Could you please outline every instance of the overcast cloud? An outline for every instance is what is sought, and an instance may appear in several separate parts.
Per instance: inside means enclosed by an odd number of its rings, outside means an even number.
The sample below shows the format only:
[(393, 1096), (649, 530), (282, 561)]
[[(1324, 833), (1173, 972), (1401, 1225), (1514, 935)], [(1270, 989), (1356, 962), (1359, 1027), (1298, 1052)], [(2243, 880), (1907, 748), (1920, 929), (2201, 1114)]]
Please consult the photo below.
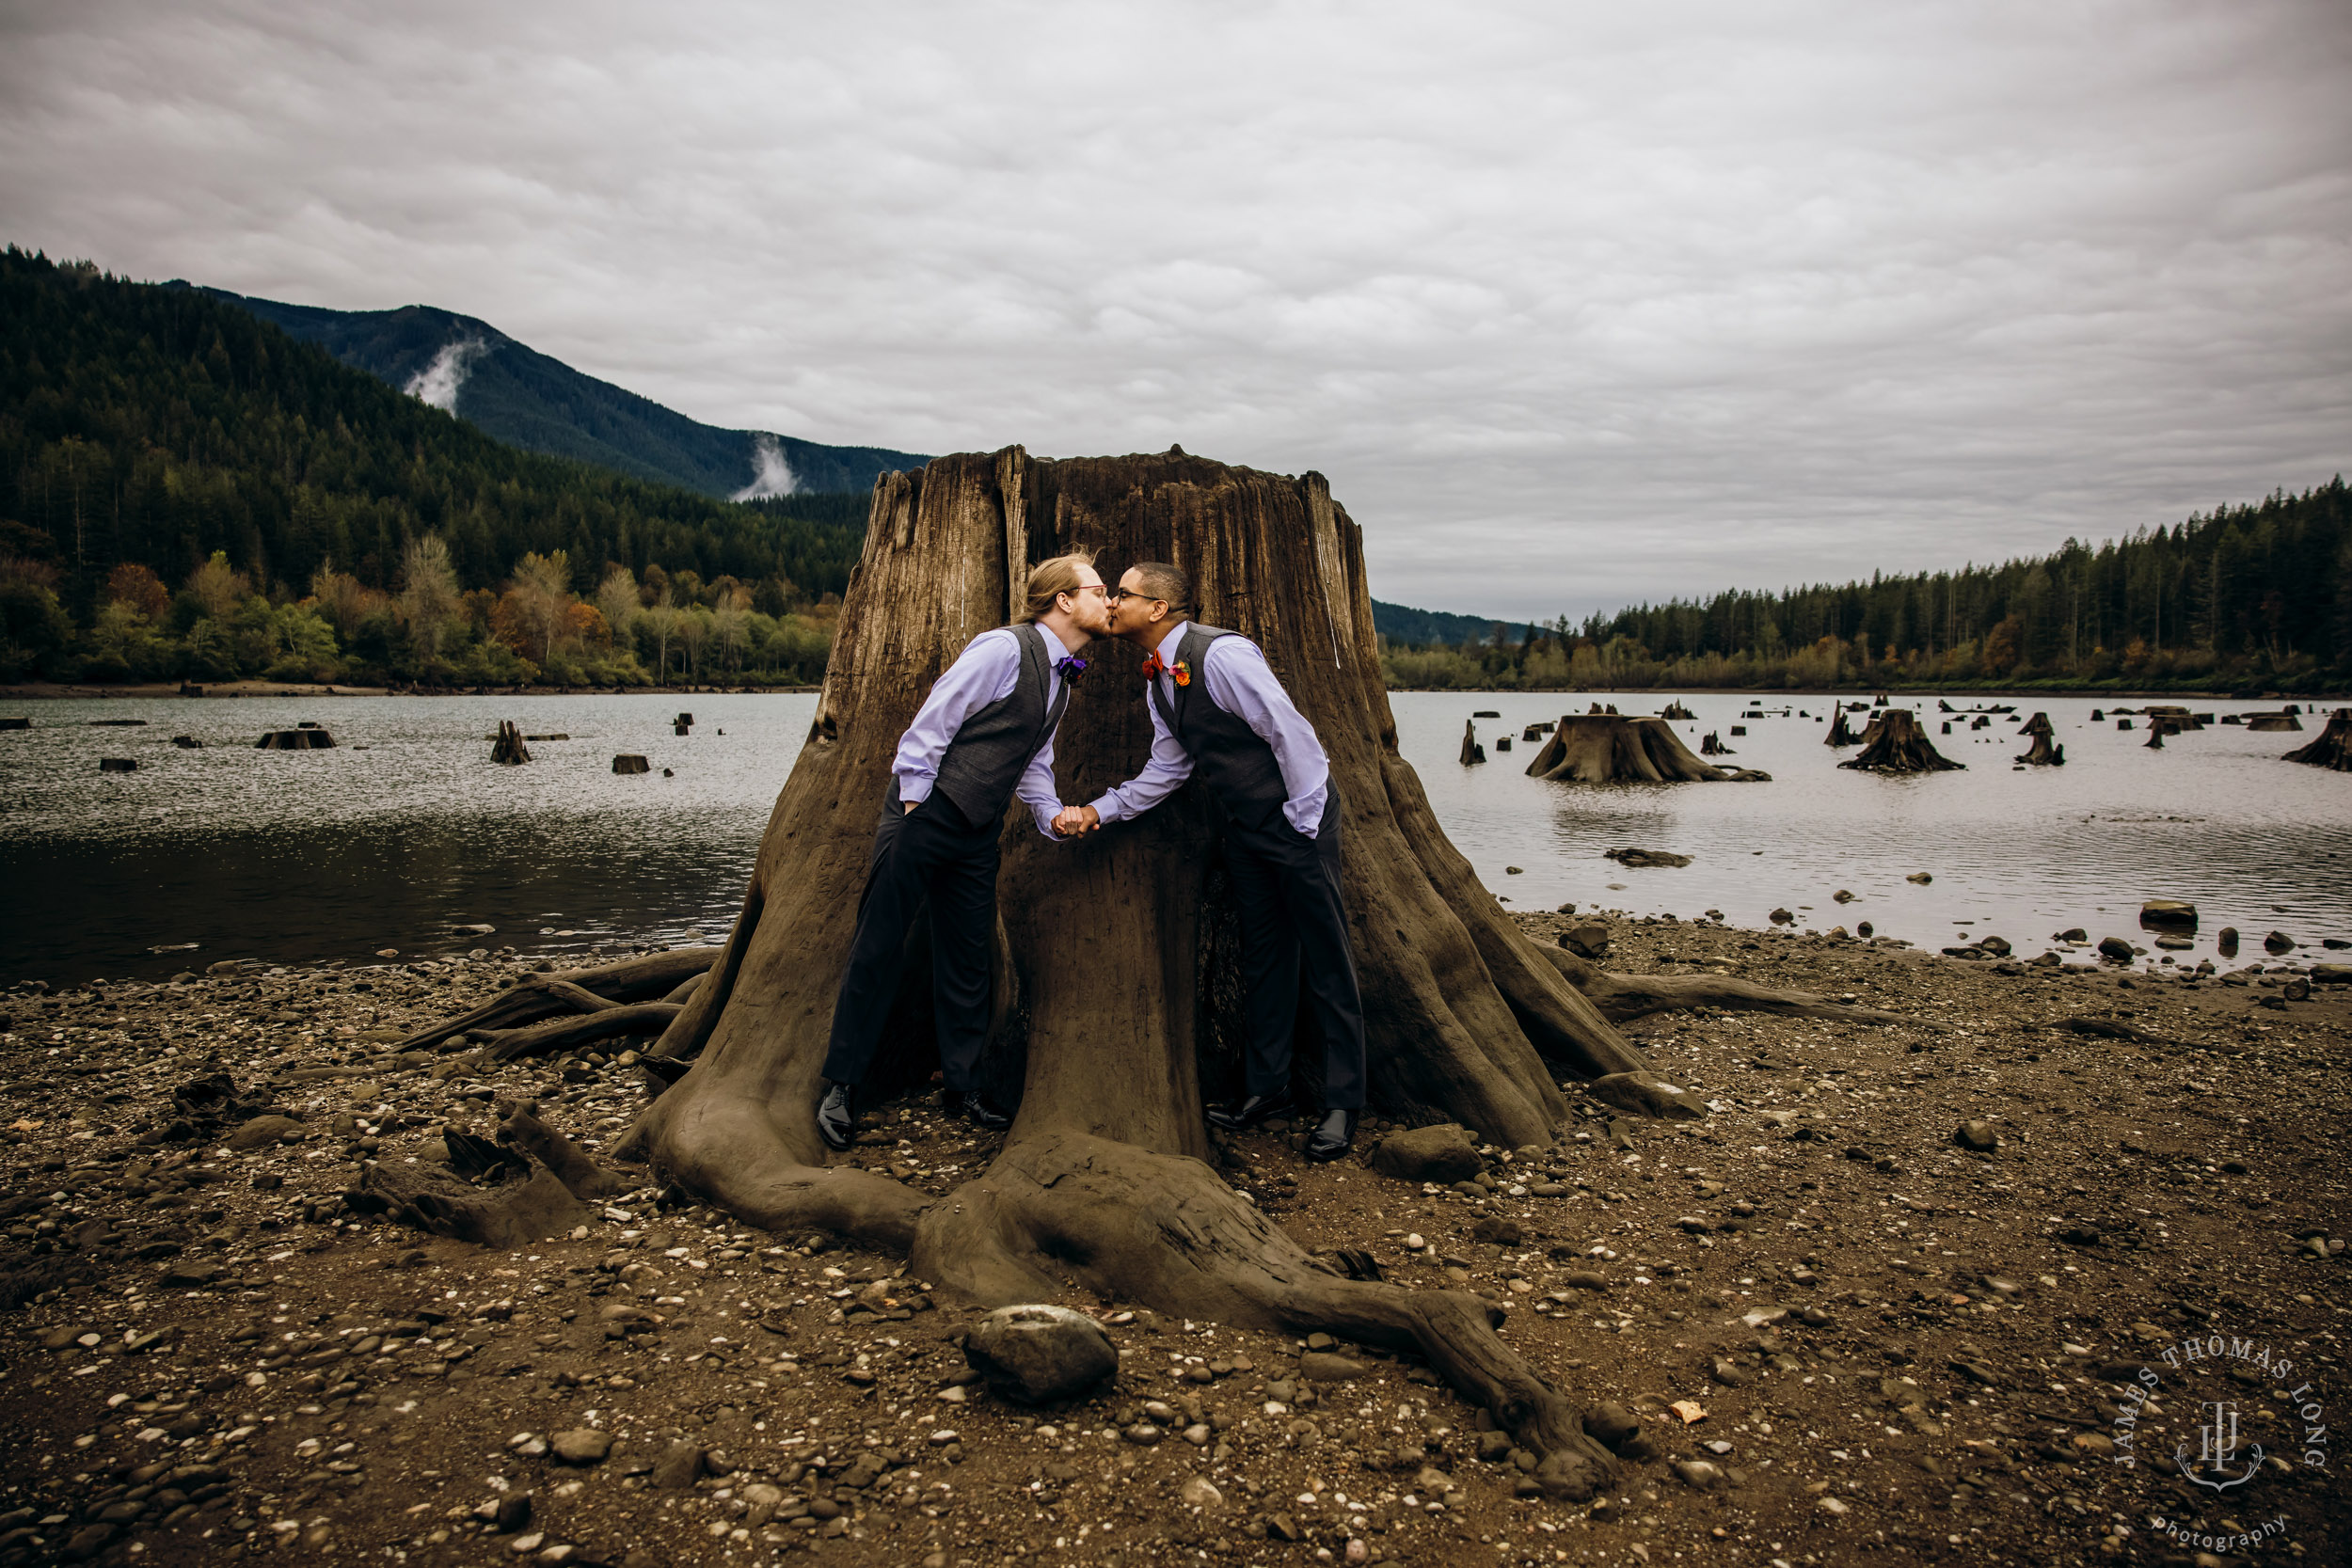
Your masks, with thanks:
[(1513, 617), (2037, 551), (2329, 478), (2352, 448), (2352, 17), (2343, 0), (2003, 4), (1043, 5), (144, 4), (15, 0), (0, 12), (0, 238), (125, 272), (350, 309), (423, 302), (479, 316), (546, 353), (711, 422), (932, 452), (1022, 444), (1047, 456), (1184, 448), (1279, 472), (1320, 468), (1362, 527), (1378, 597)]

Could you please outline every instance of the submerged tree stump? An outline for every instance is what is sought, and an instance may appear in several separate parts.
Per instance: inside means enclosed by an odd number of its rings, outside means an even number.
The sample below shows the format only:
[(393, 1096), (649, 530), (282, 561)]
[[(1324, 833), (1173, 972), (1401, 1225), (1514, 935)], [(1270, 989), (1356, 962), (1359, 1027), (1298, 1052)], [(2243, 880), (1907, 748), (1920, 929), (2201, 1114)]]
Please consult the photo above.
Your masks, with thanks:
[(529, 763), (532, 759), (517, 726), (512, 721), (501, 721), (499, 727), (492, 755), (492, 762), (502, 765), (519, 765)]
[(1702, 755), (1730, 755), (1736, 753), (1724, 743), (1718, 732), (1710, 730), (1703, 738), (1700, 750)]
[(1862, 752), (1854, 758), (1836, 765), (1842, 768), (1896, 773), (1911, 773), (1963, 769), (1964, 766), (1951, 761), (1937, 752), (1911, 709), (1891, 707), (1874, 716), (1861, 736)]
[[(879, 481), (810, 736), (778, 800), (726, 952), (654, 1051), (695, 1065), (647, 1109), (618, 1150), (748, 1223), (779, 1231), (818, 1227), (909, 1252), (914, 1271), (985, 1306), (1055, 1300), (1076, 1287), (1192, 1317), (1415, 1350), (1539, 1455), (1561, 1496), (1588, 1496), (1610, 1478), (1611, 1456), (1582, 1433), (1567, 1397), (1495, 1336), (1496, 1312), (1471, 1294), (1349, 1278), (1302, 1247), (1232, 1189), (1212, 1164), (1201, 1098), (1237, 1078), (1238, 995), (1213, 812), (1192, 785), (1152, 813), (1070, 845), (1046, 842), (1020, 806), (1008, 811), (996, 931), (998, 1019), (982, 1072), (1022, 1085), (1014, 1124), (988, 1170), (942, 1198), (832, 1157), (812, 1124), (828, 1033), (893, 751), (925, 691), (974, 635), (1007, 621), (1033, 562), (1089, 546), (1106, 578), (1141, 560), (1173, 561), (1196, 574), (1202, 619), (1255, 639), (1324, 743), (1344, 819), (1343, 875), (1368, 1025), (1374, 1105), (1406, 1122), (1454, 1120), (1505, 1145), (1548, 1142), (1568, 1114), (1554, 1079), (1574, 1074), (1604, 1101), (1654, 1115), (1697, 1116), (1691, 1095), (1649, 1077), (1639, 1055), (1501, 908), (1438, 829), (1414, 771), (1401, 757), (1379, 667), (1358, 531), (1316, 473), (1295, 478), (1225, 467), (1183, 453), (1045, 462), (1018, 449), (949, 456)], [(1111, 644), (1072, 700), (1057, 745), (1061, 799), (1080, 802), (1140, 769), (1152, 735), (1136, 656)], [(929, 1018), (911, 1006), (886, 1035), (865, 1087), (868, 1102), (929, 1079), (934, 1061)], [(1298, 1092), (1314, 1103), (1319, 1052), (1300, 1049)], [(906, 998), (929, 993), (928, 964), (909, 963)]]
[(2019, 733), (2032, 739), (2028, 752), (2016, 759), (2021, 764), (2034, 766), (2063, 766), (2065, 761), (2063, 747), (2053, 743), (2054, 729), (2045, 712), (2036, 712)]
[(1694, 756), (1663, 719), (1609, 714), (1564, 715), (1553, 733), (1525, 770), (1530, 777), (1586, 784), (1630, 782), (1765, 782), (1768, 776), (1750, 769), (1716, 768)]
[(322, 728), (307, 724), (297, 728), (265, 733), (256, 743), (256, 749), (284, 750), (333, 749), (336, 744), (330, 733)]
[(2320, 736), (2306, 746), (2284, 754), (2283, 760), (2341, 771), (2352, 771), (2352, 708), (2340, 708), (2333, 713)]
[(2251, 733), (2300, 733), (2303, 727), (2295, 714), (2284, 712), (2245, 715), (2244, 724)]
[(1460, 764), (1467, 766), (1485, 763), (1487, 759), (1484, 747), (1477, 740), (1474, 721), (1466, 721), (1465, 732), (1459, 757)]
[(1849, 727), (1843, 704), (1833, 707), (1830, 728), (1825, 737), (1824, 744), (1834, 748), (1843, 748), (1860, 743)]
[(1662, 719), (1671, 721), (1692, 721), (1695, 718), (1694, 713), (1685, 705), (1677, 701), (1668, 704), (1659, 716)]

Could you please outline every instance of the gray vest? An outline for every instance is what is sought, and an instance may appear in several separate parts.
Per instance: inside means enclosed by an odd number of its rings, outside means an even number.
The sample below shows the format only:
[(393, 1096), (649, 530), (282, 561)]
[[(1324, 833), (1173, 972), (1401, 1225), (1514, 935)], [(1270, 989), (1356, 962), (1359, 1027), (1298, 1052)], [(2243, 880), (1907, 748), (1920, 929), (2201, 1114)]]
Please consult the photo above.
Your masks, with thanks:
[(1041, 635), (1033, 625), (1012, 626), (1022, 653), (1014, 689), (1008, 696), (977, 710), (966, 720), (940, 760), (935, 785), (975, 828), (987, 827), (1002, 817), (1020, 777), (1053, 735), (1067, 706), (1070, 686), (1066, 680), (1050, 708), (1044, 697), (1050, 687), (1051, 668)]
[(1272, 748), (1239, 717), (1220, 707), (1208, 693), (1204, 657), (1214, 641), (1238, 634), (1196, 623), (1188, 626), (1178, 643), (1176, 661), (1188, 665), (1191, 681), (1177, 688), (1172, 711), (1157, 679), (1149, 684), (1152, 698), (1164, 722), (1192, 758), (1196, 772), (1231, 818), (1248, 828), (1263, 828), (1277, 816), (1287, 800), (1287, 788)]

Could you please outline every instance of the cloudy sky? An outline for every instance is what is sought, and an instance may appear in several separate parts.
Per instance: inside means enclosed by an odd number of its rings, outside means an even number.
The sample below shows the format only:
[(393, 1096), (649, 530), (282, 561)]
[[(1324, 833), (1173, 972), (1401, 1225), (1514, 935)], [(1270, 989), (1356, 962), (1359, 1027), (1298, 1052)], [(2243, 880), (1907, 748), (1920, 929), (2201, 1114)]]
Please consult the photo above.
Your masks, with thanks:
[(1378, 597), (1505, 616), (1579, 613), (1629, 600), (1963, 562), (2109, 534), (2331, 476), (2352, 456), (2352, 17), (2343, 0), (1562, 4), (601, 5), (581, 1), (376, 5), (13, 0), (0, 10), (0, 238), (120, 271), (351, 309), (424, 302), (482, 317), (543, 351), (710, 422), (933, 452), (1021, 443), (1044, 455), (1185, 449), (1283, 472), (1320, 468), (1363, 528)]

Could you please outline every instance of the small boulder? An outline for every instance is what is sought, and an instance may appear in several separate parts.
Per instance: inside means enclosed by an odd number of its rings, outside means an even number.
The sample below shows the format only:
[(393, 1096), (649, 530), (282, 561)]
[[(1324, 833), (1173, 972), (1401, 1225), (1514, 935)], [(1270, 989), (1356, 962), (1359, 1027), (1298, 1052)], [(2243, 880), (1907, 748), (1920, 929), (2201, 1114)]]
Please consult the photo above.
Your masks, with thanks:
[(1972, 1119), (1962, 1122), (1955, 1132), (1953, 1141), (1959, 1146), (1975, 1151), (1991, 1152), (1996, 1148), (1999, 1141), (1997, 1132), (1990, 1121)]
[(2140, 916), (2141, 924), (2146, 927), (2183, 927), (2194, 928), (2199, 921), (2198, 910), (2193, 903), (2176, 900), (2155, 899), (2144, 902)]
[(1300, 1355), (1299, 1370), (1302, 1376), (1311, 1382), (1331, 1382), (1347, 1381), (1365, 1375), (1367, 1367), (1346, 1356), (1327, 1353), (1310, 1352)]
[(1562, 933), (1557, 940), (1559, 946), (1583, 958), (1597, 961), (1607, 956), (1612, 933), (1609, 927), (1596, 922), (1586, 922), (1576, 926)]
[(2264, 945), (2266, 951), (2275, 954), (2282, 954), (2295, 949), (2297, 944), (2296, 941), (2281, 931), (2274, 930), (2264, 939)]
[(300, 1137), (307, 1132), (301, 1122), (283, 1116), (265, 1115), (252, 1117), (236, 1127), (223, 1141), (225, 1147), (237, 1150), (247, 1150)]
[(1194, 1475), (1185, 1481), (1180, 1492), (1180, 1499), (1184, 1506), (1204, 1511), (1218, 1509), (1224, 1505), (1224, 1498), (1220, 1490), (1205, 1478)]
[(1629, 847), (1617, 847), (1604, 851), (1604, 857), (1617, 862), (1628, 868), (1664, 867), (1681, 867), (1692, 863), (1691, 856), (1667, 851)]
[(2117, 936), (2100, 940), (2097, 949), (2101, 956), (2114, 961), (2124, 963), (2132, 962), (2134, 955), (2132, 944), (2125, 939)]
[(1581, 1421), (1584, 1433), (1613, 1452), (1639, 1433), (1639, 1420), (1621, 1404), (1614, 1402), (1602, 1402), (1585, 1413)]
[(690, 1489), (701, 1476), (704, 1470), (705, 1455), (703, 1449), (691, 1443), (679, 1442), (672, 1445), (655, 1463), (650, 1478), (656, 1487), (671, 1490)]
[(578, 1428), (556, 1433), (551, 1440), (551, 1445), (557, 1456), (564, 1463), (576, 1465), (585, 1465), (599, 1463), (610, 1454), (613, 1440), (612, 1433), (590, 1428)]
[(1446, 1123), (1391, 1133), (1375, 1148), (1370, 1160), (1372, 1169), (1402, 1180), (1446, 1182), (1464, 1181), (1483, 1171), (1485, 1164), (1470, 1133), (1457, 1124)]
[(1024, 1403), (1038, 1404), (1070, 1398), (1091, 1388), (1118, 1370), (1118, 1351), (1102, 1326), (1086, 1314), (1052, 1305), (1022, 1305), (992, 1311), (968, 1336), (965, 1350), (968, 1362), (986, 1376), (994, 1391)]

